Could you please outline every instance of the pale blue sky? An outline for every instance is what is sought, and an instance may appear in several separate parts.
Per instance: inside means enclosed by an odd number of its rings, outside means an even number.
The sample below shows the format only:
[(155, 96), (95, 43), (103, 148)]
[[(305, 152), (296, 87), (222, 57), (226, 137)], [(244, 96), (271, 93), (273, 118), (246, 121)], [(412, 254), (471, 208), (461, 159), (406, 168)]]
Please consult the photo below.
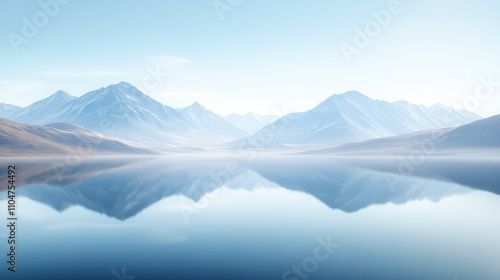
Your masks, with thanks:
[[(343, 42), (354, 46), (356, 28), (365, 29), (374, 19), (372, 11), (386, 10), (391, 0), (360, 1), (304, 0), (243, 0), (220, 18), (211, 0), (143, 1), (111, 0), (73, 0), (60, 6), (44, 25), (43, 10), (37, 1), (0, 0), (0, 50), (0, 102), (24, 106), (62, 89), (77, 97), (96, 88), (126, 80), (164, 104), (175, 107), (183, 107), (197, 101), (219, 114), (255, 112), (263, 114), (280, 114), (308, 109), (333, 94), (351, 90), (358, 90), (373, 98), (391, 101), (404, 99), (417, 104), (431, 105), (438, 102), (452, 106), (474, 95), (480, 77), (500, 82), (500, 39), (498, 35), (500, 2), (493, 0), (469, 1), (434, 1), (400, 0), (399, 13), (393, 14), (387, 25), (375, 31), (370, 41), (347, 60), (340, 47)], [(487, 116), (500, 113), (500, 85), (494, 87), (491, 96), (484, 97), (472, 111)], [(23, 36), (24, 16), (33, 24), (33, 16), (43, 23), (41, 27), (22, 43), (11, 43), (13, 36)], [(169, 75), (153, 81), (147, 71), (155, 68)], [(236, 3), (238, 0), (219, 0), (223, 3)]]

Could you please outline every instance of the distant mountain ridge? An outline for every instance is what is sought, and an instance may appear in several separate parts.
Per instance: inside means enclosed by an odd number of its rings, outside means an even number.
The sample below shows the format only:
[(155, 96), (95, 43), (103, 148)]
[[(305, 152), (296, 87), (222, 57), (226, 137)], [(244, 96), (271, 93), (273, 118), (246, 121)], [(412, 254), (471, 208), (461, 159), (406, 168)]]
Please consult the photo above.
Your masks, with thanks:
[(22, 108), (14, 105), (2, 103), (0, 103), (0, 117), (7, 118), (11, 118), (14, 114), (16, 112)]
[(499, 156), (500, 146), (500, 115), (496, 115), (454, 128), (422, 131), (390, 137), (386, 137), (347, 144), (335, 147), (305, 152), (305, 154), (353, 154), (360, 155), (409, 154), (416, 151), (420, 154), (429, 155), (435, 154), (439, 155), (452, 153), (465, 154), (478, 154), (492, 156)]
[(252, 113), (248, 113), (243, 115), (233, 114), (223, 117), (237, 127), (244, 130), (250, 134), (253, 134), (257, 132), (262, 128), (267, 125), (277, 120), (279, 118), (276, 116), (266, 115), (264, 116)]
[(51, 122), (52, 116), (47, 113), (56, 113), (62, 109), (64, 105), (71, 101), (77, 98), (73, 96), (64, 91), (58, 91), (47, 98), (34, 103), (26, 107), (16, 111), (13, 116), (13, 119), (20, 122), (28, 124), (47, 124)]
[(14, 120), (29, 124), (42, 125), (53, 123), (69, 123), (78, 125), (106, 136), (133, 141), (148, 141), (187, 143), (202, 138), (206, 142), (223, 142), (237, 139), (250, 135), (244, 131), (236, 127), (221, 117), (207, 110), (199, 104), (178, 110), (164, 105), (143, 93), (129, 83), (123, 82), (89, 92), (78, 98), (73, 97), (66, 93), (61, 91), (47, 98), (37, 102), (25, 108), (20, 109), (7, 117)]
[(233, 143), (240, 147), (251, 137), (259, 137), (259, 132), (271, 132), (272, 137), (264, 144), (269, 147), (310, 146), (315, 145), (332, 146), (409, 133), (420, 131), (456, 127), (482, 118), (470, 112), (456, 110), (439, 104), (429, 107), (411, 104), (405, 101), (389, 102), (372, 99), (356, 91), (333, 95), (308, 111), (290, 114), (279, 118), (271, 116), (259, 116), (255, 114), (220, 116), (208, 110), (197, 102), (185, 108), (177, 109), (164, 105), (143, 93), (129, 83), (121, 82), (86, 93), (77, 98), (63, 91), (58, 91), (49, 97), (24, 108), (6, 104), (0, 104), (0, 116), (23, 123), (35, 125), (45, 125), (53, 123), (68, 123), (77, 125), (107, 137), (146, 145), (177, 147), (211, 147), (218, 144)]
[(219, 135), (224, 137), (227, 139), (233, 139), (235, 136), (239, 138), (243, 135), (248, 135), (250, 134), (238, 127), (229, 122), (222, 117), (214, 113), (207, 109), (197, 102), (185, 108), (179, 110), (185, 117), (190, 123), (189, 128), (191, 133), (197, 131), (199, 134), (209, 138), (212, 131), (207, 129), (207, 128), (211, 127), (219, 132)]
[[(356, 91), (351, 91), (343, 94), (332, 95), (315, 107), (305, 112), (287, 115), (264, 127), (261, 131), (272, 131), (273, 137), (268, 146), (290, 145), (319, 144), (336, 145), (384, 137), (425, 130), (460, 126), (482, 118), (470, 112), (457, 110), (441, 105), (436, 105), (428, 108), (421, 105), (414, 105), (404, 101), (391, 103), (386, 101), (374, 100)], [(275, 127), (282, 127), (277, 131)]]

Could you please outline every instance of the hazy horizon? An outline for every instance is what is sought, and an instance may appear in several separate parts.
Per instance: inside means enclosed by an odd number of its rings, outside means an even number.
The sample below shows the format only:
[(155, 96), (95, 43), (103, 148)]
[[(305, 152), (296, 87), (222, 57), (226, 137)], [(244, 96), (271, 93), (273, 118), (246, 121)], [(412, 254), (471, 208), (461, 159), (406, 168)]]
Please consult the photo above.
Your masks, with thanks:
[[(307, 108), (302, 111), (298, 111), (292, 112), (286, 111), (286, 107), (281, 108), (277, 108), (266, 114), (261, 114), (251, 111), (240, 113), (238, 112), (226, 114), (220, 114), (221, 116), (238, 115), (244, 115), (252, 113), (257, 115), (266, 116), (276, 116), (280, 117), (292, 113), (299, 112), (303, 112), (312, 109), (318, 105), (318, 103), (309, 108)], [(7, 103), (0, 100), (0, 105), (1, 103), (18, 106), (24, 108), (37, 102), (45, 99), (60, 91), (63, 91), (77, 98), (82, 96), (86, 94), (87, 92), (79, 96), (76, 96), (69, 92), (63, 89), (61, 89), (37, 100), (31, 103), (24, 106), (20, 106), (16, 104)], [(386, 101), (392, 103), (400, 101), (408, 101), (406, 100), (396, 100), (392, 101), (377, 99), (371, 97), (364, 93), (357, 90), (349, 90), (349, 91), (338, 93), (333, 93), (321, 100), (320, 103), (330, 97), (334, 95), (341, 95), (345, 94), (349, 92), (359, 92), (363, 95), (374, 100)], [(175, 107), (171, 105), (160, 102), (164, 105), (177, 109), (180, 109), (189, 107), (196, 103), (200, 104), (206, 109), (216, 113), (215, 111), (196, 100), (194, 102), (183, 107)], [(440, 104), (445, 105), (442, 103), (435, 103), (430, 105), (420, 104), (414, 104), (416, 105), (428, 107)], [(100, 89), (101, 88), (105, 88), (108, 86), (117, 85), (115, 84), (111, 84), (94, 89), (88, 92)], [(130, 83), (133, 86), (140, 89), (140, 86), (137, 86)], [(121, 82), (129, 83), (125, 81), (121, 81)], [(145, 91), (144, 94), (148, 95)], [(479, 114), (479, 116), (484, 117)]]

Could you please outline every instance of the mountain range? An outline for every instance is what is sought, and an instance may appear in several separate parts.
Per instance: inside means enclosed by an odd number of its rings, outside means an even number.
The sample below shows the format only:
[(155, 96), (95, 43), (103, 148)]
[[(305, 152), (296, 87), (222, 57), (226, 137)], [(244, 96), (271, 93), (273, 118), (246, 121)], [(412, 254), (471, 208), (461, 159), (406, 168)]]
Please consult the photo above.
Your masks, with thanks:
[[(143, 93), (129, 83), (122, 82), (86, 93), (79, 97), (75, 97), (64, 91), (59, 91), (48, 97), (23, 108), (8, 104), (0, 103), (0, 116), (23, 124), (43, 126), (53, 124), (71, 124), (93, 132), (100, 137), (116, 140), (131, 145), (171, 151), (193, 151), (197, 149), (228, 150), (251, 148), (259, 147), (272, 149), (280, 147), (303, 150), (316, 150), (336, 147), (346, 144), (397, 136), (408, 138), (408, 134), (415, 133), (421, 137), (427, 137), (425, 131), (456, 128), (481, 119), (478, 115), (462, 110), (458, 110), (438, 104), (429, 107), (411, 104), (405, 101), (390, 102), (372, 99), (356, 91), (333, 95), (310, 110), (286, 115), (279, 118), (275, 116), (261, 116), (254, 114), (220, 116), (207, 109), (197, 102), (185, 108), (178, 109), (164, 105)], [(499, 120), (495, 119), (485, 125), (494, 127)], [(483, 141), (492, 141), (497, 144), (499, 140), (492, 139)], [(475, 136), (490, 136), (480, 133)], [(452, 135), (458, 132), (449, 131)]]
[[(467, 111), (453, 109), (440, 104), (429, 107), (411, 104), (404, 101), (390, 102), (372, 99), (354, 90), (343, 94), (333, 95), (315, 107), (305, 112), (289, 114), (266, 126), (256, 133), (273, 134), (272, 139), (266, 141), (266, 146), (299, 145), (327, 145), (334, 146), (342, 144), (384, 137), (425, 130), (455, 127), (481, 119), (481, 117)], [(247, 139), (242, 141), (253, 142)]]
[(178, 110), (164, 105), (146, 95), (130, 84), (122, 82), (89, 92), (78, 98), (73, 97), (65, 92), (59, 91), (47, 98), (37, 102), (25, 108), (17, 109), (4, 105), (8, 110), (0, 110), (0, 115), (13, 120), (34, 125), (45, 125), (51, 123), (69, 123), (77, 125), (109, 137), (135, 142), (142, 142), (179, 143), (186, 144), (193, 140), (202, 138), (205, 143), (221, 142), (238, 139), (249, 134), (233, 125), (220, 116), (213, 113), (197, 103), (183, 109)]

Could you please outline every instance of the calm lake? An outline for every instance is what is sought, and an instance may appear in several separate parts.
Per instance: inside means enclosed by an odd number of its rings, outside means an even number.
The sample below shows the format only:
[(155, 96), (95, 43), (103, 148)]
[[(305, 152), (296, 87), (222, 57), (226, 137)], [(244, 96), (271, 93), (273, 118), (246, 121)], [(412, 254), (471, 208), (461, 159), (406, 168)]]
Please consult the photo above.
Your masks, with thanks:
[[(166, 156), (162, 157), (142, 157), (31, 159), (12, 158), (0, 160), (2, 168), (0, 194), (0, 279), (240, 279), (343, 279), (500, 280), (500, 158), (427, 158), (417, 162), (406, 158), (378, 157), (365, 158), (357, 157), (264, 156), (252, 157), (192, 156)], [(8, 272), (7, 181), (7, 165), (16, 165), (16, 273)]]

